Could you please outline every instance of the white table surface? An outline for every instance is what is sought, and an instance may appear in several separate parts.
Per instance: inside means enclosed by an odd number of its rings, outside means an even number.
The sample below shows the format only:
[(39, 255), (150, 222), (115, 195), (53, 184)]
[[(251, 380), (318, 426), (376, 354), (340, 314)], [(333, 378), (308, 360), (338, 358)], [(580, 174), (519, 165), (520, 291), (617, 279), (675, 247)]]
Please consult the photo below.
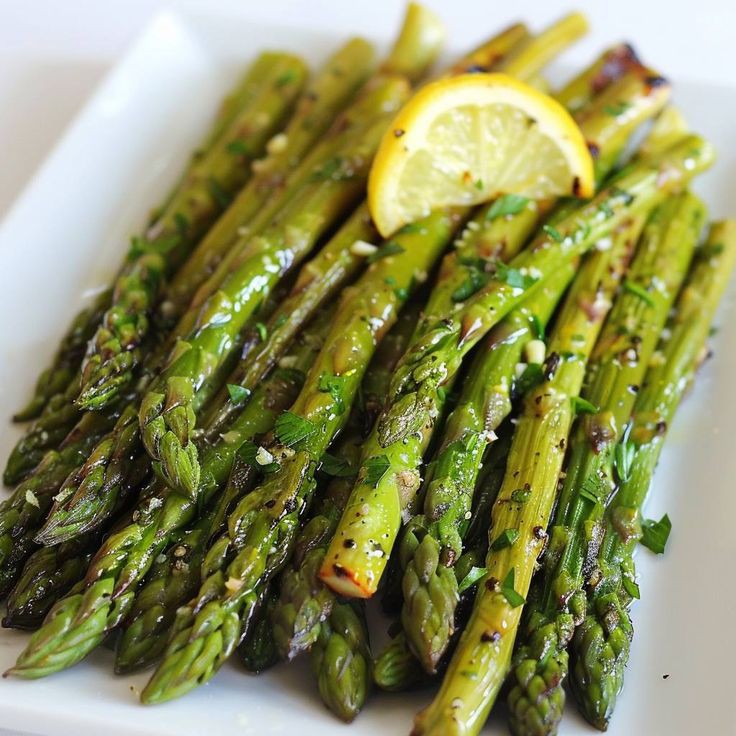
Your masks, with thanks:
[[(212, 0), (0, 0), (0, 149), (3, 153), (0, 169), (0, 219), (93, 90), (151, 16), (161, 7), (206, 3), (211, 7)], [(660, 67), (673, 79), (701, 80), (732, 87), (736, 84), (736, 3), (732, 0), (668, 0), (616, 0), (589, 0), (576, 4), (591, 17), (592, 34), (567, 54), (571, 61), (583, 63), (602, 47), (622, 38), (634, 42), (650, 64)], [(270, 0), (263, 4), (254, 0), (215, 0), (216, 5), (254, 17), (279, 20), (312, 15), (306, 8), (329, 7), (337, 27), (368, 34), (380, 27), (395, 27), (404, 5), (403, 0)], [(469, 26), (477, 37), (520, 17), (537, 29), (575, 5), (553, 0), (515, 0), (514, 4), (488, 0), (424, 0), (444, 17), (451, 33), (467, 36)], [(22, 736), (2, 729), (0, 716), (0, 736)]]

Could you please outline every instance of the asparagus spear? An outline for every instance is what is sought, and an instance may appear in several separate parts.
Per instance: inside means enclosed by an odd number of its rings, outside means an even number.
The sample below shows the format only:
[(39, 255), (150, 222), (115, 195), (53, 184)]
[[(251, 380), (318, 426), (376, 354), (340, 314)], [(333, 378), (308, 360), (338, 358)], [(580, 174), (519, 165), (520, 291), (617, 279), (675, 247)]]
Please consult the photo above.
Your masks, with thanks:
[[(434, 674), (454, 632), (455, 612), (459, 598), (459, 583), (453, 567), (463, 553), (463, 526), (467, 526), (474, 490), (487, 444), (495, 440), (496, 432), (511, 410), (511, 386), (516, 366), (521, 363), (523, 349), (534, 339), (534, 330), (543, 328), (574, 274), (574, 265), (570, 264), (547, 281), (535, 296), (512, 313), (492, 331), (471, 366), (457, 405), (447, 419), (437, 453), (428, 468), (423, 488), (423, 509), (409, 520), (398, 547), (399, 564), (403, 572), (403, 603), (401, 619), (409, 647), (429, 674)], [(534, 356), (538, 367), (544, 358)]]
[(371, 683), (371, 657), (366, 624), (361, 602), (339, 602), (334, 605), (328, 619), (321, 625), (319, 635), (311, 651), (311, 662), (322, 700), (329, 709), (345, 722), (352, 722), (364, 705)]
[(248, 672), (259, 674), (279, 662), (279, 656), (271, 630), (271, 613), (276, 597), (270, 586), (264, 589), (261, 594), (264, 599), (258, 607), (254, 620), (250, 627), (250, 631), (239, 648), (240, 659)]
[(185, 311), (197, 289), (239, 239), (244, 227), (252, 234), (257, 230), (253, 221), (264, 223), (276, 213), (295, 186), (293, 173), (296, 169), (303, 170), (308, 175), (316, 158), (307, 155), (316, 142), (327, 133), (327, 138), (334, 138), (337, 133), (327, 132), (331, 125), (346, 125), (345, 114), (339, 115), (353, 98), (357, 89), (367, 78), (372, 65), (373, 49), (364, 39), (355, 38), (336, 51), (309, 85), (299, 100), (294, 115), (282, 133), (267, 146), (268, 156), (255, 164), (251, 180), (238, 194), (226, 211), (213, 226), (181, 268), (175, 274), (171, 284), (167, 289), (161, 312), (167, 322)]
[(369, 431), (384, 399), (392, 370), (405, 348), (418, 317), (417, 309), (407, 309), (390, 332), (380, 343), (363, 381), (361, 401), (354, 407), (339, 443), (334, 452), (335, 468), (326, 461), (322, 468), (334, 474), (320, 498), (315, 512), (304, 526), (295, 543), (295, 551), (289, 566), (282, 574), (277, 584), (279, 594), (273, 605), (270, 617), (273, 629), (273, 638), (280, 658), (291, 659), (312, 646), (318, 638), (321, 625), (328, 617), (335, 600), (334, 594), (316, 577), (327, 546), (336, 526), (353, 482), (362, 440)]
[[(242, 444), (270, 431), (278, 414), (293, 402), (304, 379), (304, 370), (311, 365), (325, 335), (327, 323), (320, 321), (294, 347), (292, 368), (276, 370), (260, 385), (251, 400), (216, 444), (208, 448), (203, 457), (203, 469), (196, 499), (192, 499), (173, 492), (160, 484), (137, 505), (130, 523), (114, 533), (100, 547), (90, 565), (81, 590), (60, 600), (51, 610), (42, 627), (32, 638), (13, 671), (24, 677), (41, 677), (71, 666), (85, 657), (123, 620), (133, 603), (136, 589), (155, 559), (175, 533), (193, 520), (200, 509), (208, 506), (227, 480)], [(238, 479), (242, 486), (247, 486), (249, 474), (241, 469)]]
[(7, 611), (2, 623), (4, 627), (26, 629), (35, 629), (40, 625), (53, 603), (67, 593), (84, 575), (92, 555), (92, 536), (99, 539), (98, 535), (88, 535), (57, 546), (40, 548), (29, 557), (17, 582), (7, 601)]
[(510, 697), (512, 726), (516, 733), (555, 733), (564, 702), (562, 683), (567, 673), (567, 645), (576, 625), (581, 624), (585, 606), (583, 582), (600, 543), (600, 518), (613, 486), (613, 450), (630, 415), (634, 400), (669, 310), (689, 264), (705, 215), (705, 208), (694, 195), (687, 193), (669, 199), (654, 212), (646, 227), (635, 260), (623, 286), (623, 290), (603, 330), (591, 358), (583, 397), (588, 413), (581, 419), (571, 439), (569, 460), (550, 535), (550, 543), (545, 562), (541, 595), (527, 614), (528, 630), (525, 645), (517, 652), (512, 679), (514, 684)]
[(509, 75), (527, 78), (532, 77), (557, 56), (567, 47), (586, 34), (588, 30), (588, 21), (582, 13), (570, 13), (553, 24), (537, 36), (532, 36), (518, 43), (500, 63), (498, 70)]
[(543, 547), (547, 520), (554, 500), (567, 437), (574, 413), (573, 403), (582, 385), (586, 362), (609, 308), (611, 299), (626, 268), (642, 219), (638, 216), (633, 223), (615, 234), (615, 245), (607, 251), (597, 252), (587, 259), (572, 286), (549, 342), (549, 356), (545, 365), (547, 379), (526, 397), (522, 414), (516, 425), (503, 484), (492, 510), (485, 580), (478, 595), (469, 624), (464, 630), (439, 692), (430, 706), (417, 717), (414, 732), (418, 734), (479, 734), (504, 679), (509, 663), (521, 608), (537, 558)]
[(333, 226), (345, 209), (354, 204), (364, 188), (369, 165), (384, 129), (398, 104), (405, 99), (408, 90), (404, 79), (396, 77), (386, 84), (394, 89), (387, 104), (377, 114), (374, 122), (359, 141), (340, 150), (336, 166), (322, 168), (314, 173), (315, 180), (287, 204), (281, 218), (259, 236), (252, 255), (244, 259), (201, 309), (197, 322), (187, 338), (179, 341), (168, 366), (143, 397), (139, 414), (142, 440), (157, 470), (169, 485), (183, 493), (191, 494), (196, 487), (199, 471), (196, 447), (190, 440), (196, 421), (195, 409), (202, 400), (201, 389), (204, 382), (216, 373), (231, 350), (233, 341), (257, 306), (286, 271), (305, 257), (323, 234)]
[(374, 682), (380, 689), (390, 692), (401, 692), (426, 683), (428, 678), (426, 673), (409, 648), (405, 632), (400, 627), (374, 662), (373, 671)]
[(589, 104), (591, 94), (597, 94), (606, 88), (613, 82), (622, 77), (627, 73), (638, 69), (641, 65), (636, 53), (631, 45), (622, 43), (604, 51), (592, 64), (571, 80), (555, 95), (557, 100), (568, 109), (571, 113), (576, 114)]
[(8, 485), (14, 485), (27, 477), (40, 463), (47, 451), (58, 448), (71, 429), (79, 420), (80, 412), (72, 402), (79, 386), (74, 381), (67, 391), (53, 396), (48, 401), (42, 414), (28, 429), (14, 447), (8, 458), (3, 477), (4, 482)]
[(53, 498), (66, 476), (87, 457), (96, 443), (109, 430), (115, 418), (99, 413), (83, 417), (78, 428), (67, 437), (58, 450), (47, 453), (35, 472), (15, 489), (12, 495), (0, 504), (0, 597), (6, 596), (15, 583), (27, 558), (37, 547), (33, 538), (53, 502)]
[(111, 306), (104, 316), (95, 336), (90, 341), (82, 366), (82, 384), (77, 403), (83, 409), (99, 409), (118, 396), (121, 387), (129, 383), (141, 358), (141, 344), (150, 329), (149, 317), (165, 281), (187, 257), (197, 241), (226, 207), (232, 195), (248, 180), (251, 162), (262, 153), (269, 139), (281, 128), (306, 80), (307, 70), (301, 59), (284, 55), (283, 60), (274, 65), (261, 94), (233, 120), (209, 152), (195, 165), (180, 189), (161, 216), (142, 238), (134, 238), (128, 257), (128, 264), (115, 282)]
[(213, 544), (204, 563), (211, 571), (194, 600), (179, 613), (167, 654), (141, 695), (145, 703), (162, 702), (185, 693), (210, 679), (238, 645), (256, 599), (258, 586), (266, 585), (283, 566), (292, 551), (300, 517), (306, 511), (315, 489), (314, 472), (329, 444), (344, 424), (377, 341), (395, 321), (399, 311), (417, 283), (415, 274), (427, 272), (438, 258), (458, 224), (452, 212), (437, 211), (427, 222), (427, 228), (420, 232), (405, 232), (395, 238), (396, 253), (375, 261), (364, 274), (342, 297), (334, 324), (295, 404), (275, 424), (275, 441), (259, 456), (268, 463), (275, 459), (277, 466), (259, 487), (244, 498), (229, 517), (228, 532)]
[(177, 608), (185, 603), (197, 591), (200, 581), (200, 569), (206, 549), (206, 544), (212, 519), (205, 515), (190, 529), (176, 536), (168, 550), (157, 558), (136, 596), (130, 611), (123, 624), (122, 634), (118, 641), (116, 651), (115, 670), (119, 674), (146, 667), (154, 663), (164, 650)]
[[(510, 443), (506, 436), (490, 445), (473, 494), (472, 518), (465, 522), (462, 532), (464, 552), (454, 564), (452, 569), (457, 582), (456, 589), (460, 600), (454, 609), (456, 630), (461, 630), (470, 612), (468, 604), (475, 596), (477, 583), (482, 577), (481, 565), (487, 550), (487, 535), (490, 510), (502, 483)], [(411, 651), (404, 628), (400, 627), (374, 663), (374, 680), (381, 689), (392, 691), (400, 691), (428, 681), (429, 677), (418, 659)], [(449, 643), (451, 647), (457, 637), (454, 635)]]
[[(112, 297), (111, 290), (105, 290), (97, 296), (91, 305), (81, 310), (74, 318), (49, 366), (38, 377), (33, 396), (27, 405), (13, 416), (13, 421), (23, 422), (39, 417), (53, 397), (64, 393), (77, 374), (87, 343), (94, 333), (104, 313), (109, 307)], [(4, 477), (5, 484), (17, 483), (18, 478), (13, 476), (9, 466)]]
[(215, 415), (208, 417), (209, 432), (218, 432), (237, 408), (237, 404), (227, 400), (228, 386), (239, 385), (245, 396), (250, 395), (263, 375), (280, 360), (294, 337), (320, 306), (335, 296), (356, 274), (365, 263), (376, 234), (364, 202), (320, 251), (302, 267), (287, 297), (283, 300), (267, 322), (247, 334), (238, 366), (214, 404), (219, 409)]
[[(113, 290), (106, 290), (96, 298), (92, 306), (84, 309), (74, 318), (50, 367), (42, 372), (37, 382), (34, 395), (28, 406), (16, 417), (20, 421), (37, 417), (53, 397), (63, 393), (79, 375), (79, 370), (88, 341), (95, 333), (104, 314), (110, 307)], [(158, 220), (199, 161), (207, 154), (238, 113), (250, 105), (261, 90), (264, 77), (283, 56), (279, 53), (267, 52), (259, 55), (232, 91), (223, 101), (207, 134), (192, 156), (188, 166), (164, 203), (153, 211), (150, 221), (151, 226)], [(76, 397), (79, 390), (78, 386), (72, 397)]]
[[(322, 568), (321, 577), (335, 590), (345, 595), (368, 597), (374, 593), (387, 559), (370, 556), (370, 548), (363, 546), (369, 539), (388, 533), (388, 546), (395, 538), (405, 500), (401, 498), (397, 482), (400, 474), (415, 472), (421, 457), (418, 452), (409, 458), (406, 450), (416, 433), (430, 431), (441, 401), (438, 390), (454, 376), (465, 354), (499, 321), (524, 298), (526, 289), (585, 251), (633, 213), (648, 210), (669, 192), (683, 185), (691, 176), (711, 164), (713, 153), (708, 144), (696, 136), (691, 136), (661, 155), (639, 162), (616, 183), (600, 192), (591, 202), (568, 214), (538, 236), (529, 248), (514, 258), (510, 264), (471, 297), (462, 308), (443, 320), (438, 320), (406, 353), (395, 374), (390, 402), (364, 450), (364, 462), (384, 458), (390, 468), (376, 487), (357, 486), (328, 554), (329, 560)], [(354, 528), (355, 513), (365, 503), (369, 513), (360, 516), (361, 528), (359, 535)], [(341, 547), (346, 538), (354, 538), (358, 545), (351, 549)]]
[(596, 566), (590, 576), (586, 617), (575, 633), (572, 643), (572, 688), (585, 717), (600, 730), (606, 729), (623, 685), (624, 669), (628, 659), (633, 631), (628, 609), (639, 593), (635, 578), (633, 554), (642, 537), (642, 507), (645, 502), (666, 434), (681, 400), (693, 381), (714, 314), (736, 262), (736, 221), (718, 222), (712, 226), (707, 242), (700, 250), (678, 299), (674, 316), (669, 323), (671, 335), (661, 341), (656, 358), (647, 371), (641, 392), (637, 396), (630, 430), (620, 448), (634, 453), (630, 468), (623, 460), (615, 466), (621, 484), (606, 512), (605, 531)]

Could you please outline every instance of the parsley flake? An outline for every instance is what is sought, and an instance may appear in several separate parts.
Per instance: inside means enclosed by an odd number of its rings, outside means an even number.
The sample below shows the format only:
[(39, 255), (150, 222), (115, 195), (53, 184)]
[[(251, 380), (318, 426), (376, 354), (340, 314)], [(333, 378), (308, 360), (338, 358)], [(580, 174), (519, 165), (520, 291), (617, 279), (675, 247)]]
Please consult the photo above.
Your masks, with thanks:
[(511, 568), (501, 584), (501, 591), (512, 608), (516, 608), (522, 605), (526, 602), (524, 597), (517, 592), (514, 587), (515, 583), (515, 569)]
[(573, 396), (571, 400), (572, 407), (575, 414), (595, 414), (600, 410), (595, 405), (581, 397)]
[(373, 253), (366, 259), (367, 263), (371, 264), (379, 260), (389, 256), (399, 254), (405, 252), (405, 250), (400, 244), (393, 241), (390, 241), (383, 244)]
[(312, 436), (316, 431), (316, 427), (308, 420), (300, 416), (289, 411), (284, 411), (277, 419), (274, 426), (274, 432), (280, 443), (288, 447), (292, 447)]
[(357, 474), (357, 468), (346, 460), (327, 453), (323, 453), (321, 460), (320, 470), (326, 474), (335, 477), (351, 477)]
[(651, 294), (646, 289), (639, 285), (632, 282), (627, 279), (623, 282), (623, 290), (636, 296), (646, 303), (649, 307), (655, 307), (655, 302)]
[(491, 551), (498, 551), (512, 546), (519, 538), (519, 531), (514, 528), (507, 528), (494, 540), (490, 547)]
[(507, 194), (495, 200), (486, 213), (485, 219), (489, 222), (501, 217), (508, 215), (514, 215), (519, 213), (525, 209), (530, 200), (522, 196), (511, 194)]
[(642, 534), (641, 543), (653, 552), (659, 555), (663, 553), (671, 531), (671, 521), (666, 513), (659, 521), (647, 519), (642, 522)]
[(364, 481), (367, 485), (374, 487), (378, 485), (390, 467), (390, 461), (386, 455), (381, 455), (372, 457), (365, 461), (363, 468), (365, 472)]
[(558, 243), (563, 243), (564, 237), (556, 228), (549, 224), (545, 224), (542, 228), (545, 233), (554, 241)]
[(467, 574), (458, 584), (458, 593), (462, 593), (476, 584), (488, 574), (487, 568), (473, 566)]
[(227, 389), (232, 403), (237, 405), (246, 401), (251, 394), (250, 390), (240, 385), (227, 383)]

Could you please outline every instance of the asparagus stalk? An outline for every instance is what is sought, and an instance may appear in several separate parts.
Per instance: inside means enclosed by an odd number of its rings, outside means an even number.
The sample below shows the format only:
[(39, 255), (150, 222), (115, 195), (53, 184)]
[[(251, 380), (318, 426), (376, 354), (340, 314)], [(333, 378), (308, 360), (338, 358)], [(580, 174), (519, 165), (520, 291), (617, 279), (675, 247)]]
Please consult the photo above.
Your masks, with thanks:
[[(615, 184), (604, 189), (590, 202), (564, 216), (537, 237), (529, 248), (514, 258), (509, 266), (476, 292), (461, 309), (438, 321), (407, 351), (395, 374), (391, 399), (364, 451), (364, 462), (384, 457), (391, 468), (375, 487), (357, 485), (328, 554), (329, 563), (323, 566), (320, 576), (336, 591), (349, 596), (370, 597), (375, 591), (388, 559), (371, 556), (367, 540), (388, 533), (389, 548), (396, 536), (406, 499), (402, 499), (397, 483), (401, 473), (416, 472), (421, 456), (418, 452), (409, 458), (406, 449), (415, 434), (430, 431), (441, 402), (441, 387), (454, 377), (464, 356), (491, 328), (524, 299), (526, 290), (585, 251), (631, 215), (648, 209), (712, 162), (713, 154), (708, 144), (696, 136), (690, 136), (661, 155), (640, 161)], [(360, 516), (361, 528), (359, 535), (353, 528), (356, 510), (366, 504), (369, 513)], [(357, 546), (351, 549), (341, 547), (346, 538), (355, 538)]]
[[(473, 494), (473, 506), (470, 520), (464, 523), (462, 531), (464, 552), (454, 564), (452, 569), (457, 582), (458, 604), (454, 607), (456, 631), (462, 628), (470, 612), (467, 603), (474, 598), (478, 580), (482, 578), (481, 564), (487, 550), (487, 535), (490, 510), (502, 483), (510, 443), (503, 437), (489, 448)], [(420, 662), (410, 649), (405, 630), (402, 626), (374, 662), (374, 680), (381, 689), (392, 691), (400, 691), (428, 681), (429, 677)], [(458, 637), (453, 634), (447, 652)]]
[(452, 212), (437, 211), (424, 231), (403, 233), (394, 239), (396, 253), (375, 261), (364, 274), (342, 297), (334, 324), (295, 404), (275, 424), (275, 440), (266, 451), (278, 464), (261, 485), (242, 500), (228, 519), (228, 531), (210, 547), (204, 566), (210, 570), (196, 598), (180, 612), (165, 657), (141, 695), (145, 703), (162, 702), (181, 695), (210, 679), (232, 652), (242, 638), (260, 586), (267, 585), (288, 559), (295, 541), (299, 519), (308, 507), (315, 490), (314, 474), (324, 452), (344, 424), (378, 340), (391, 327), (406, 300), (417, 284), (416, 274), (427, 272), (438, 258), (458, 224)]
[(191, 255), (174, 276), (161, 307), (161, 315), (168, 322), (185, 311), (197, 289), (239, 239), (245, 227), (251, 235), (256, 231), (255, 222), (266, 222), (273, 216), (295, 188), (293, 172), (298, 169), (309, 173), (315, 158), (308, 156), (310, 149), (327, 133), (327, 139), (334, 138), (337, 133), (327, 132), (333, 123), (342, 125), (346, 123), (345, 114), (340, 114), (351, 101), (360, 85), (364, 83), (369, 74), (373, 60), (373, 48), (361, 38), (355, 38), (336, 51), (308, 86), (299, 100), (294, 114), (282, 133), (267, 146), (268, 156), (255, 164), (251, 179), (238, 194), (226, 211), (216, 222)]
[(615, 234), (615, 245), (607, 251), (597, 252), (586, 260), (572, 286), (549, 342), (549, 355), (545, 364), (546, 380), (526, 396), (522, 414), (517, 423), (502, 486), (492, 510), (485, 580), (481, 587), (469, 622), (462, 635), (438, 694), (430, 706), (417, 717), (414, 734), (478, 734), (498, 693), (508, 668), (521, 610), (537, 558), (543, 548), (546, 524), (554, 501), (567, 438), (574, 414), (573, 402), (581, 389), (587, 360), (629, 259), (641, 222), (640, 217)]
[[(278, 414), (293, 402), (304, 380), (304, 370), (311, 365), (321, 346), (328, 325), (319, 321), (294, 348), (290, 369), (277, 369), (261, 384), (250, 401), (217, 443), (208, 448), (203, 458), (203, 469), (196, 499), (192, 499), (172, 492), (160, 484), (138, 504), (132, 515), (131, 522), (111, 535), (102, 545), (91, 562), (81, 590), (62, 599), (52, 608), (42, 627), (32, 638), (13, 671), (21, 676), (34, 678), (48, 675), (73, 665), (97, 647), (109, 632), (121, 623), (133, 604), (136, 588), (173, 535), (195, 519), (199, 509), (209, 506), (227, 480), (242, 444), (270, 431)], [(241, 470), (239, 479), (242, 486), (247, 486), (249, 473)]]
[(391, 73), (402, 75), (413, 83), (419, 82), (433, 66), (441, 52), (446, 38), (446, 30), (440, 18), (427, 8), (416, 2), (408, 2), (400, 32), (383, 67)]
[(233, 194), (248, 180), (251, 162), (264, 152), (267, 141), (283, 126), (306, 79), (307, 69), (298, 57), (284, 55), (267, 76), (262, 91), (247, 108), (235, 117), (207, 154), (194, 166), (161, 217), (150, 227), (143, 238), (134, 238), (128, 257), (128, 263), (115, 283), (111, 306), (105, 314), (95, 335), (90, 342), (82, 366), (82, 384), (77, 403), (81, 408), (97, 410), (118, 396), (121, 388), (131, 381), (142, 354), (141, 345), (150, 328), (150, 316), (164, 282), (188, 256), (197, 241), (225, 208)]
[(586, 34), (589, 26), (587, 20), (583, 14), (577, 12), (568, 14), (553, 24), (539, 35), (530, 37), (518, 43), (500, 63), (498, 70), (511, 76), (532, 77), (570, 45)]
[(623, 685), (624, 671), (630, 650), (633, 630), (628, 609), (639, 593), (636, 583), (633, 553), (642, 536), (642, 510), (667, 432), (680, 402), (693, 381), (715, 312), (736, 262), (736, 221), (718, 222), (712, 226), (707, 242), (700, 250), (677, 301), (675, 313), (669, 324), (671, 335), (661, 341), (656, 358), (647, 371), (642, 389), (636, 399), (630, 431), (620, 447), (625, 451), (630, 448), (634, 453), (630, 469), (623, 463), (617, 464), (617, 474), (621, 484), (606, 512), (605, 531), (596, 566), (590, 577), (586, 617), (575, 633), (572, 643), (572, 680), (573, 690), (584, 715), (597, 729), (606, 730)]
[(403, 629), (399, 628), (374, 662), (373, 671), (374, 682), (380, 689), (390, 692), (401, 692), (423, 684), (427, 681), (427, 675), (410, 649)]
[(31, 629), (38, 628), (52, 605), (82, 579), (92, 556), (94, 538), (98, 540), (98, 535), (88, 535), (57, 546), (40, 548), (29, 557), (17, 582), (7, 599), (7, 611), (1, 625), (8, 628)]
[(313, 645), (317, 640), (322, 623), (327, 619), (335, 601), (333, 592), (325, 587), (317, 576), (328, 543), (335, 529), (353, 482), (362, 440), (370, 430), (384, 398), (392, 370), (407, 344), (418, 318), (417, 309), (407, 309), (394, 327), (380, 343), (363, 381), (361, 401), (354, 408), (334, 453), (337, 462), (334, 468), (324, 463), (322, 468), (334, 474), (319, 500), (317, 509), (303, 528), (295, 543), (295, 550), (289, 566), (283, 572), (277, 584), (279, 594), (275, 601), (270, 615), (274, 642), (280, 657), (290, 660)]
[[(521, 362), (524, 349), (535, 338), (534, 330), (543, 328), (574, 274), (574, 264), (569, 264), (546, 282), (536, 295), (512, 313), (491, 332), (471, 366), (457, 405), (447, 419), (437, 453), (428, 468), (422, 492), (424, 498), (422, 511), (409, 519), (398, 547), (399, 564), (403, 572), (403, 603), (401, 619), (409, 647), (429, 674), (434, 674), (454, 632), (455, 612), (459, 599), (459, 583), (453, 567), (463, 553), (463, 530), (470, 516), (473, 494), (484, 454), (489, 443), (496, 439), (496, 432), (511, 410), (511, 389), (515, 369)], [(544, 359), (533, 356), (539, 368)]]
[[(50, 366), (39, 375), (32, 398), (26, 406), (14, 415), (13, 421), (22, 422), (38, 418), (54, 396), (64, 393), (77, 374), (88, 341), (94, 334), (103, 315), (111, 305), (112, 291), (105, 290), (97, 296), (91, 305), (81, 310), (73, 319), (71, 324), (63, 338)], [(13, 476), (9, 466), (4, 477), (5, 484), (13, 484), (19, 480), (18, 476)]]
[(591, 356), (583, 398), (590, 413), (581, 418), (570, 441), (569, 460), (550, 535), (550, 543), (545, 562), (541, 596), (528, 613), (527, 641), (517, 654), (510, 697), (512, 726), (516, 733), (556, 733), (564, 702), (562, 683), (567, 673), (567, 646), (575, 627), (581, 623), (585, 612), (585, 597), (582, 587), (601, 540), (601, 515), (613, 488), (613, 450), (630, 415), (635, 398), (670, 307), (687, 270), (705, 215), (705, 208), (694, 195), (687, 193), (670, 198), (654, 212), (644, 231), (638, 251), (619, 297)]
[(592, 94), (597, 94), (605, 89), (613, 82), (632, 71), (637, 71), (641, 64), (635, 51), (630, 44), (622, 43), (604, 51), (592, 64), (571, 80), (555, 95), (557, 100), (568, 109), (571, 113), (576, 114), (588, 105)]
[[(28, 406), (17, 417), (18, 422), (37, 417), (46, 406), (51, 398), (64, 393), (71, 383), (79, 377), (79, 369), (88, 342), (95, 333), (103, 316), (111, 306), (112, 290), (105, 290), (95, 301), (93, 305), (81, 311), (73, 320), (51, 365), (40, 376), (36, 385), (34, 396)], [(208, 153), (238, 113), (250, 105), (260, 92), (264, 77), (283, 56), (279, 53), (267, 52), (259, 55), (229, 95), (224, 99), (212, 124), (204, 139), (192, 156), (188, 166), (164, 203), (153, 211), (150, 221), (151, 226), (159, 219), (199, 161)], [(72, 397), (78, 395), (78, 386)]]
[(53, 396), (48, 401), (42, 414), (27, 430), (24, 435), (15, 445), (8, 458), (3, 477), (4, 482), (8, 485), (14, 485), (26, 478), (40, 463), (47, 451), (58, 448), (71, 429), (80, 418), (80, 412), (73, 402), (73, 398), (79, 388), (75, 381), (65, 392)]
[[(376, 235), (366, 204), (362, 203), (319, 253), (302, 267), (286, 299), (282, 301), (265, 325), (265, 331), (261, 325), (247, 334), (238, 366), (228, 380), (228, 385), (239, 385), (244, 391), (244, 395), (250, 395), (263, 375), (279, 361), (295, 336), (322, 305), (334, 297), (363, 267)], [(222, 388), (219, 399), (213, 402), (218, 409), (216, 414), (208, 417), (208, 432), (218, 432), (237, 408), (237, 404), (227, 400), (228, 386)]]
[(522, 23), (514, 23), (477, 47), (455, 62), (445, 71), (445, 75), (455, 75), (467, 73), (494, 71), (500, 62), (515, 48), (529, 37), (528, 28)]
[(212, 519), (205, 515), (190, 529), (176, 536), (168, 550), (157, 558), (136, 596), (130, 611), (123, 624), (123, 629), (116, 648), (115, 671), (120, 674), (147, 667), (158, 659), (165, 648), (177, 608), (185, 603), (197, 591), (200, 581), (200, 570), (206, 549), (206, 544)]
[(363, 707), (371, 685), (371, 657), (367, 630), (362, 602), (339, 602), (334, 605), (328, 618), (321, 626), (319, 635), (311, 651), (311, 664), (322, 700), (332, 712), (345, 722), (352, 722)]
[(83, 417), (77, 429), (68, 435), (58, 450), (47, 453), (35, 472), (15, 489), (12, 495), (0, 504), (0, 597), (6, 596), (15, 583), (27, 558), (37, 547), (33, 537), (52, 504), (54, 496), (69, 473), (85, 460), (97, 442), (109, 430), (115, 418), (99, 413)]
[(329, 168), (328, 163), (314, 173), (314, 181), (287, 204), (281, 218), (258, 236), (253, 253), (239, 264), (201, 309), (195, 326), (186, 338), (179, 341), (167, 367), (143, 397), (139, 414), (142, 440), (158, 472), (168, 485), (182, 493), (191, 494), (197, 485), (199, 470), (196, 447), (191, 440), (196, 421), (196, 409), (204, 398), (202, 388), (206, 381), (216, 374), (232, 350), (233, 342), (256, 308), (287, 270), (302, 260), (348, 208), (354, 205), (364, 188), (370, 162), (383, 132), (396, 108), (406, 97), (408, 90), (405, 80), (398, 77), (387, 80), (387, 102), (360, 140), (340, 150), (336, 165)]
[(240, 660), (248, 672), (259, 674), (279, 662), (279, 656), (271, 630), (271, 613), (275, 600), (275, 595), (269, 586), (260, 593), (263, 599), (255, 612), (254, 621), (250, 626), (250, 631), (239, 648)]

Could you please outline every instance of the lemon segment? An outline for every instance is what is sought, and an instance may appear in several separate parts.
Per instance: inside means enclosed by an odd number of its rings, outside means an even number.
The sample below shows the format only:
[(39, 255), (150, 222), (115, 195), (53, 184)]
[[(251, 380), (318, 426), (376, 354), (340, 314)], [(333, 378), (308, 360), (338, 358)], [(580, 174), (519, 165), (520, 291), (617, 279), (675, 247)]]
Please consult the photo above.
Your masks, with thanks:
[(582, 133), (568, 112), (552, 98), (504, 74), (467, 74), (426, 85), (404, 106), (383, 137), (371, 169), (368, 184), (369, 208), (379, 232), (386, 238), (404, 225), (422, 218), (437, 207), (479, 204), (502, 194), (513, 194), (539, 199), (569, 195), (587, 197), (593, 193), (594, 181), (593, 163)]

